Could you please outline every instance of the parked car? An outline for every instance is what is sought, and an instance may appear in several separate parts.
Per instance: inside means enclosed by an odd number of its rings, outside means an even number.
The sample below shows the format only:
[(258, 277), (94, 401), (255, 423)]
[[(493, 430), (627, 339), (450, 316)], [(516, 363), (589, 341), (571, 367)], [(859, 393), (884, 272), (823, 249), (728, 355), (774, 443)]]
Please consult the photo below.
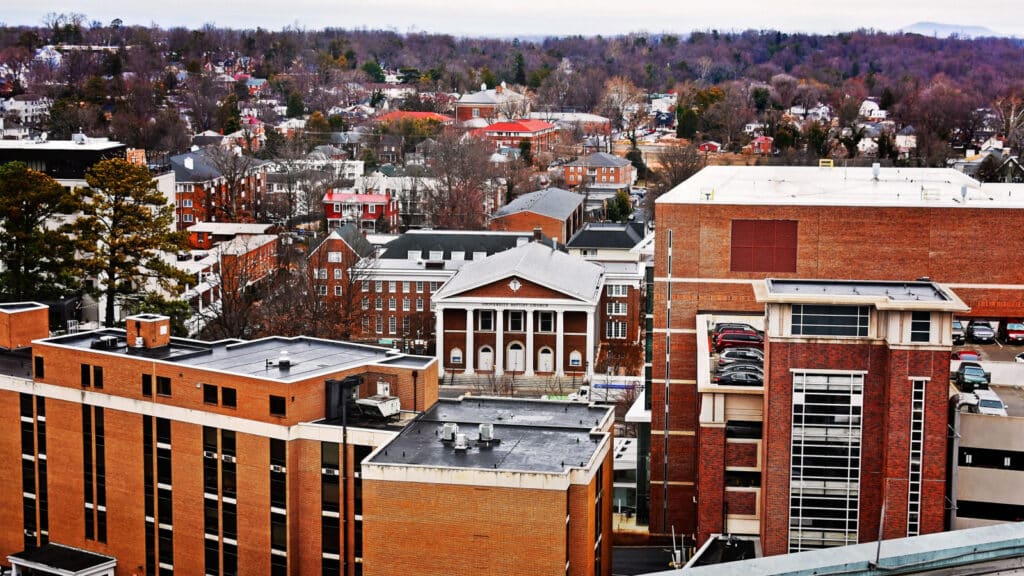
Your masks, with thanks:
[(734, 363), (742, 363), (763, 364), (764, 358), (763, 350), (755, 348), (737, 347), (724, 350), (719, 356), (718, 365), (722, 366)]
[(960, 320), (954, 319), (952, 323), (952, 340), (954, 345), (959, 345), (965, 343), (965, 333), (964, 329), (963, 324)]
[(715, 351), (720, 352), (728, 348), (739, 347), (749, 347), (763, 349), (763, 337), (756, 333), (742, 332), (724, 332), (718, 336), (715, 342)]
[(753, 326), (749, 324), (743, 323), (726, 322), (724, 323), (719, 323), (714, 326), (713, 334), (716, 338), (720, 334), (727, 331), (746, 331), (756, 333), (763, 336), (763, 332), (757, 329)]
[(980, 320), (973, 320), (968, 323), (966, 330), (966, 340), (971, 342), (980, 343), (994, 343), (995, 339), (995, 332), (988, 321)]
[(763, 386), (763, 376), (757, 373), (741, 371), (737, 371), (716, 375), (711, 379), (715, 384), (722, 385), (755, 386)]
[(955, 360), (979, 362), (982, 357), (978, 351), (970, 349), (962, 349), (964, 350), (953, 351), (951, 354), (951, 360)]
[(736, 372), (750, 372), (763, 375), (763, 367), (755, 364), (737, 363), (733, 363), (719, 368), (716, 373), (720, 375), (722, 374)]
[(999, 333), (1000, 337), (1005, 344), (1024, 344), (1024, 323), (1020, 323), (1019, 321), (1008, 321), (1000, 323)]
[(1001, 399), (995, 392), (989, 389), (979, 389), (974, 392), (978, 399), (977, 405), (971, 407), (971, 411), (981, 414), (1004, 416), (1008, 416), (1005, 403)]
[(990, 381), (990, 373), (984, 371), (981, 365), (975, 362), (962, 362), (956, 372), (954, 377), (957, 388), (962, 392), (968, 392), (980, 389), (987, 389)]
[(1019, 363), (1024, 363), (1024, 352), (1020, 353), (1015, 356), (1015, 361)]

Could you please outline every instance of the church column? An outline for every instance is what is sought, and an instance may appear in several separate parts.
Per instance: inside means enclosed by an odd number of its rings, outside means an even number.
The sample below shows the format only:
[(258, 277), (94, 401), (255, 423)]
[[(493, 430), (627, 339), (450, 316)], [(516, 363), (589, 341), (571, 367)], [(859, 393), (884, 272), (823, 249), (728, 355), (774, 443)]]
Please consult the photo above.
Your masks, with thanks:
[(444, 309), (439, 306), (435, 308), (435, 346), (436, 350), (435, 355), (437, 359), (439, 368), (439, 376), (443, 377), (445, 373), (444, 369), (446, 361), (444, 347), (444, 322), (443, 324)]
[(466, 308), (466, 321), (465, 344), (464, 358), (465, 366), (465, 374), (474, 374), (474, 361), (475, 357), (473, 324), (474, 308), (470, 306)]
[(586, 348), (585, 353), (586, 369), (586, 373), (584, 377), (587, 381), (591, 381), (594, 367), (595, 318), (595, 311), (592, 309), (587, 312), (586, 319)]
[(524, 311), (526, 318), (525, 370), (524, 377), (534, 377), (534, 312), (531, 308)]
[(504, 357), (505, 353), (504, 346), (504, 309), (498, 309), (494, 311), (495, 317), (495, 325), (494, 376), (502, 376), (504, 373)]
[(564, 377), (564, 310), (558, 309), (556, 312), (556, 327), (555, 363), (556, 377)]

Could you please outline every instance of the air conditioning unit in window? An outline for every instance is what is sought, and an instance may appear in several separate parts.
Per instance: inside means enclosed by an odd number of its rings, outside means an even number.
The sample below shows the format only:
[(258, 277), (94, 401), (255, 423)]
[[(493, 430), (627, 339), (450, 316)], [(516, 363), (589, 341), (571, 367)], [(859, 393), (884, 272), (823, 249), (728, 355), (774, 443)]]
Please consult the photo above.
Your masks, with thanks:
[(335, 469), (322, 468), (322, 474), (328, 476), (339, 476), (339, 470)]
[(227, 455), (223, 455), (221, 459), (225, 462), (234, 463), (236, 462), (236, 457)]
[(204, 451), (203, 454), (205, 458), (217, 459), (217, 454), (216, 452), (208, 451)]
[(283, 473), (286, 473), (286, 467), (278, 465), (271, 465), (269, 469), (273, 472)]

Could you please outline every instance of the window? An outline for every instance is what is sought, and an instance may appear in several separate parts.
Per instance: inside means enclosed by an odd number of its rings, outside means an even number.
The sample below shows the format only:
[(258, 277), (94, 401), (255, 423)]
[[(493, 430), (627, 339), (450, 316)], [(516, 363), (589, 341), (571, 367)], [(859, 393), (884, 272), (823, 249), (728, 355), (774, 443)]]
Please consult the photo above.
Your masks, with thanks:
[(628, 285), (607, 285), (606, 290), (606, 295), (610, 297), (624, 297), (628, 295)]
[(434, 281), (430, 282), (430, 292), (432, 293), (436, 292), (439, 288), (441, 283), (439, 282)]
[(397, 290), (397, 282), (395, 281), (389, 281), (388, 284), (388, 291), (391, 293), (395, 293)]
[(34, 356), (34, 368), (35, 378), (39, 379), (45, 377), (45, 369), (44, 358), (40, 356)]
[(382, 310), (383, 306), (382, 301), (383, 303), (382, 297), (378, 296), (375, 299), (375, 310)]
[(286, 416), (286, 405), (284, 397), (272, 395), (269, 398), (269, 410), (271, 415), (276, 416)]
[(370, 288), (370, 285), (369, 281), (362, 281), (361, 284), (361, 288), (363, 292), (368, 292)]
[[(909, 467), (907, 536), (915, 536), (920, 534), (920, 525), (922, 474), (922, 464), (924, 441), (925, 394), (926, 380), (912, 380), (912, 398), (910, 420), (910, 456)], [(1008, 467), (1010, 458), (1006, 457), (1006, 463)]]
[(547, 333), (554, 332), (554, 312), (546, 311), (541, 311), (538, 315), (538, 332), (545, 332)]
[(509, 311), (509, 325), (508, 330), (511, 332), (522, 332), (524, 328), (523, 327), (523, 318), (524, 314), (523, 311)]
[(367, 297), (363, 297), (361, 302), (361, 306), (362, 310), (368, 310), (369, 308), (369, 300)]
[(222, 405), (225, 407), (235, 408), (237, 405), (237, 396), (235, 388), (225, 387), (221, 387), (221, 395)]
[(869, 307), (865, 306), (800, 305), (792, 305), (792, 335), (827, 336), (857, 336), (864, 337), (868, 335)]
[(606, 302), (606, 313), (609, 315), (614, 315), (619, 316), (627, 314), (627, 304), (622, 302)]
[(329, 288), (325, 285), (319, 285), (315, 288), (317, 288), (317, 294), (320, 296), (326, 296), (328, 292), (327, 288)]
[(81, 364), (81, 368), (80, 372), (81, 378), (81, 387), (85, 388), (90, 386), (91, 380), (91, 366), (87, 364)]
[(191, 214), (183, 214), (182, 217), (182, 221), (185, 222), (193, 222), (193, 215)]
[(374, 286), (374, 291), (380, 294), (383, 290), (383, 281), (375, 281)]
[(795, 272), (797, 251), (797, 221), (783, 220), (733, 220), (731, 234), (731, 272)]
[(333, 276), (334, 280), (342, 280), (343, 278), (343, 270), (340, 268), (335, 268), (333, 272)]
[(369, 205), (368, 206), (368, 213), (371, 214), (375, 214), (377, 206), (375, 204), (371, 204)]
[(204, 403), (209, 404), (218, 404), (218, 393), (217, 386), (210, 384), (202, 384), (203, 394), (203, 399)]
[(190, 208), (193, 207), (193, 200), (189, 199), (183, 199), (182, 202), (182, 207), (186, 208)]
[(424, 303), (423, 298), (416, 298), (416, 311), (421, 313), (424, 309)]
[(409, 293), (410, 291), (410, 282), (406, 281), (402, 281), (402, 289), (403, 293)]
[(416, 292), (418, 293), (422, 293), (423, 291), (424, 286), (424, 282), (422, 281), (417, 281), (416, 284)]
[(169, 377), (157, 376), (156, 380), (157, 386), (157, 394), (164, 396), (171, 396), (171, 381)]
[(406, 297), (407, 298), (403, 298), (402, 306), (402, 310), (405, 311), (410, 311), (410, 299)]
[(406, 316), (402, 318), (402, 333), (405, 335), (409, 335), (411, 322), (410, 321), (410, 317)]
[(383, 319), (381, 315), (377, 315), (375, 321), (375, 332), (380, 335), (383, 331)]
[(148, 374), (143, 374), (141, 377), (141, 383), (142, 395), (150, 398), (153, 394), (153, 388), (152, 375)]
[(395, 334), (397, 330), (396, 318), (393, 316), (389, 316), (388, 323), (388, 334)]
[(623, 322), (609, 321), (606, 324), (606, 338), (611, 339), (626, 339), (626, 333), (627, 323)]
[(342, 286), (338, 285), (334, 285), (334, 296), (338, 297), (342, 296)]
[(326, 280), (328, 277), (327, 268), (320, 268), (318, 269), (314, 269), (314, 279), (319, 280)]
[(462, 364), (463, 360), (463, 354), (460, 348), (456, 347), (450, 351), (450, 364), (455, 365)]
[(103, 367), (99, 366), (93, 366), (93, 387), (99, 389), (103, 389)]
[(396, 299), (394, 296), (390, 296), (388, 302), (388, 310), (392, 311), (396, 310)]
[(569, 365), (572, 367), (582, 367), (582, 357), (580, 351), (573, 350), (569, 356)]
[(478, 312), (477, 329), (480, 331), (494, 331), (494, 311), (490, 310), (482, 310)]
[(338, 263), (342, 262), (342, 252), (328, 252), (328, 262), (333, 263)]
[(926, 311), (916, 311), (912, 312), (911, 323), (911, 331), (910, 338), (911, 342), (930, 342), (931, 313)]

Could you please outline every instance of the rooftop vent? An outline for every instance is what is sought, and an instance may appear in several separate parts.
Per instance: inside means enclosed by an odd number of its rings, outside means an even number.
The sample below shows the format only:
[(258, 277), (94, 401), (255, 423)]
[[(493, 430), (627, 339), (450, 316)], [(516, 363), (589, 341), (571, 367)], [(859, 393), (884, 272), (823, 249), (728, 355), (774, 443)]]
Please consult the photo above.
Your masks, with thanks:
[(109, 335), (101, 336), (93, 342), (91, 347), (94, 349), (109, 350), (118, 348), (118, 340), (117, 336)]
[(479, 426), (479, 439), (486, 442), (493, 440), (493, 423), (480, 423)]
[(458, 425), (455, 423), (448, 422), (443, 424), (442, 429), (442, 441), (454, 441), (458, 432)]
[(288, 350), (283, 350), (279, 352), (278, 363), (278, 367), (283, 370), (289, 369), (291, 365), (291, 362)]
[(468, 450), (469, 446), (466, 434), (462, 433), (458, 433), (455, 437), (454, 446), (455, 451), (460, 452), (465, 452)]
[(874, 181), (878, 181), (880, 176), (880, 163), (872, 163), (871, 169), (872, 167), (872, 177)]

